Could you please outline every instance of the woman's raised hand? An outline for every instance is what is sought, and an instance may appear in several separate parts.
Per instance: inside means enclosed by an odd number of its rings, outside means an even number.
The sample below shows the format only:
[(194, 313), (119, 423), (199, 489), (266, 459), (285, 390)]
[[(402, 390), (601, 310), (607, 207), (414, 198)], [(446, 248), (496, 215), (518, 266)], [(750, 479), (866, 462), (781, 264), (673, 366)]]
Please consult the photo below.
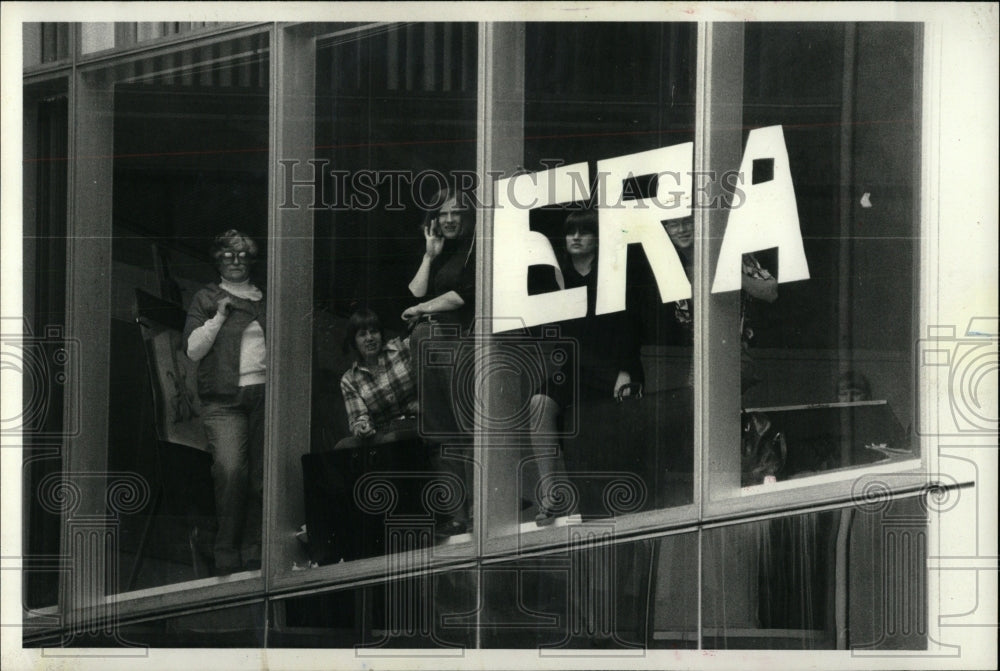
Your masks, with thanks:
[(426, 243), (426, 247), (425, 256), (431, 259), (436, 258), (441, 252), (443, 248), (444, 240), (437, 232), (436, 223), (432, 221), (430, 225), (424, 227), (424, 232)]

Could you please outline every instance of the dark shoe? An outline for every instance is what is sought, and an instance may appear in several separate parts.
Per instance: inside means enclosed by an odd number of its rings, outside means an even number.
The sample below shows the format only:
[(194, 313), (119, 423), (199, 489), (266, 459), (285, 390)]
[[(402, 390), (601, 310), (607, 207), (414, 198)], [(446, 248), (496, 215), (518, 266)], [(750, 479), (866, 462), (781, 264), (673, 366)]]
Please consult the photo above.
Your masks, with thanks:
[(216, 565), (212, 572), (213, 576), (220, 577), (225, 576), (242, 571), (242, 567), (238, 565)]
[(453, 519), (443, 521), (436, 526), (434, 535), (438, 538), (444, 538), (467, 533), (469, 526), (467, 522)]

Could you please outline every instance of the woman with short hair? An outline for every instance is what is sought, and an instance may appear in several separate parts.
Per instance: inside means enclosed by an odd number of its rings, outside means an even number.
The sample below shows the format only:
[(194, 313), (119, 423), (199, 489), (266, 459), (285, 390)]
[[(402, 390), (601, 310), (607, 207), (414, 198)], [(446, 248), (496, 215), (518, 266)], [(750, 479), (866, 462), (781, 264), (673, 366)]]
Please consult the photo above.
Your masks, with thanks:
[(213, 459), (212, 472), (218, 526), (213, 549), (216, 575), (224, 575), (241, 570), (259, 570), (261, 563), (264, 394), (266, 380), (265, 299), (262, 291), (250, 281), (250, 270), (257, 257), (258, 247), (250, 237), (235, 229), (229, 229), (215, 238), (211, 252), (221, 279), (196, 292), (189, 307), (183, 337), (188, 357), (198, 364), (197, 377), (199, 394), (203, 404), (202, 420)]
[(350, 431), (355, 437), (368, 437), (386, 429), (394, 419), (415, 415), (417, 411), (417, 396), (410, 356), (409, 338), (402, 339), (397, 337), (386, 340), (379, 316), (369, 309), (363, 309), (351, 314), (344, 346), (354, 350), (358, 359), (341, 378), (341, 389), (347, 411)]

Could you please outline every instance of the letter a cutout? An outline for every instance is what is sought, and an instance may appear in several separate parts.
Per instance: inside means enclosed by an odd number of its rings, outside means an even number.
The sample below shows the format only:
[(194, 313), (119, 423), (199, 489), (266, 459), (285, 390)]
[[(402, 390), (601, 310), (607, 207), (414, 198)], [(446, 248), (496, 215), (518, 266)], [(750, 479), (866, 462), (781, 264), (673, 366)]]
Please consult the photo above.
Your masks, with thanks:
[(712, 288), (713, 293), (737, 290), (741, 288), (742, 255), (775, 247), (779, 249), (777, 278), (780, 283), (810, 279), (797, 212), (797, 207), (782, 126), (773, 126), (750, 131), (740, 170), (742, 175), (752, 175), (754, 160), (773, 160), (773, 177), (767, 181), (755, 184), (744, 184), (746, 199), (742, 207), (730, 210)]

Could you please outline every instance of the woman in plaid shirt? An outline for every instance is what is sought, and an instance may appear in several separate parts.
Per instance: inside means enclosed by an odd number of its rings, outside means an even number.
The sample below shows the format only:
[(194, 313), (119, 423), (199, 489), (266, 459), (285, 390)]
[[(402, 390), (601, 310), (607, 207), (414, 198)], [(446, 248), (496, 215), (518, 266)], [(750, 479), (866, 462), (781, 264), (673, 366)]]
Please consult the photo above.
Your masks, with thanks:
[(341, 389), (347, 411), (351, 434), (360, 437), (372, 436), (378, 431), (385, 430), (391, 421), (402, 416), (415, 415), (417, 410), (417, 394), (410, 358), (409, 339), (393, 338), (384, 342), (384, 334), (378, 317), (372, 310), (364, 309), (354, 313), (349, 320), (346, 344), (356, 351), (358, 359), (341, 378)]

